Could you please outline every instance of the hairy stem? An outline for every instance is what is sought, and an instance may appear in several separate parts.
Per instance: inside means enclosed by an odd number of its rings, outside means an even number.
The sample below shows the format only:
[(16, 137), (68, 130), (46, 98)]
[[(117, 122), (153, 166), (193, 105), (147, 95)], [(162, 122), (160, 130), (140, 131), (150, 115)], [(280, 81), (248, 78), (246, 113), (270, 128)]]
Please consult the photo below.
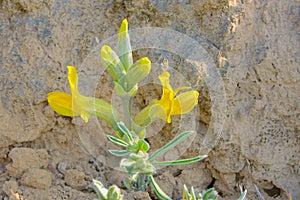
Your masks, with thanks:
[(124, 96), (126, 97), (121, 97), (122, 99), (122, 103), (124, 115), (124, 122), (126, 126), (130, 131), (131, 129), (131, 122), (132, 124), (131, 117), (131, 107), (130, 109), (131, 101), (131, 97), (129, 96)]

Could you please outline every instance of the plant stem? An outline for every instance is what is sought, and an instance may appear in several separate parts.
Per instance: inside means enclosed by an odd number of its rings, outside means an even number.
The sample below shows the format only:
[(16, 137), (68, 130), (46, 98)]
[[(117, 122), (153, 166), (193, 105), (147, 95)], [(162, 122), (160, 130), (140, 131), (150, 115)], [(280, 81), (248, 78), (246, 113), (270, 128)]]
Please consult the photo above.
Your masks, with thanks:
[(130, 109), (131, 101), (131, 97), (129, 96), (124, 96), (126, 97), (121, 97), (122, 99), (122, 103), (124, 115), (124, 122), (126, 126), (130, 131), (131, 129), (131, 107)]
[(147, 187), (149, 182), (148, 183), (149, 179), (148, 181), (148, 176), (147, 176), (144, 174), (139, 174), (137, 178), (137, 189), (140, 191), (145, 191), (146, 187)]

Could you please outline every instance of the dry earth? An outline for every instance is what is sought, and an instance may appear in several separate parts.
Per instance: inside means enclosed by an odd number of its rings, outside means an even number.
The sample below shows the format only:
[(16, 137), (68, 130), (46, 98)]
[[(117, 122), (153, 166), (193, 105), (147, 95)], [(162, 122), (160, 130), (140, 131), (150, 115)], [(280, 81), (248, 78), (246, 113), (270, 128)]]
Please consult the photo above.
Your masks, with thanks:
[[(97, 45), (117, 32), (123, 18), (128, 18), (130, 29), (145, 27), (159, 27), (177, 31), (187, 35), (200, 43), (212, 57), (222, 77), (226, 93), (226, 109), (218, 111), (226, 116), (221, 136), (217, 144), (207, 152), (201, 152), (200, 144), (203, 136), (200, 132), (207, 130), (211, 122), (211, 100), (206, 86), (182, 66), (183, 62), (178, 55), (165, 54), (149, 50), (138, 50), (134, 52), (135, 58), (147, 55), (154, 62), (159, 63), (164, 56), (169, 60), (170, 66), (182, 73), (201, 93), (199, 106), (199, 133), (183, 157), (194, 156), (200, 153), (208, 153), (209, 157), (205, 161), (186, 166), (163, 168), (157, 172), (157, 180), (164, 190), (175, 199), (179, 197), (184, 183), (200, 190), (215, 186), (222, 199), (236, 199), (239, 195), (239, 185), (248, 190), (248, 199), (259, 199), (259, 191), (265, 199), (287, 199), (287, 194), (291, 193), (294, 199), (300, 199), (300, 114), (299, 21), (300, 5), (298, 0), (167, 0), (115, 1), (81, 0), (77, 1), (67, 0), (0, 0), (1, 50), (0, 63), (1, 69), (0, 96), (0, 199), (97, 199), (91, 185), (92, 178), (101, 180), (107, 185), (116, 184), (123, 188), (127, 199), (157, 199), (150, 188), (145, 192), (133, 193), (125, 190), (121, 182), (123, 173), (115, 169), (117, 161), (106, 152), (112, 146), (103, 135), (95, 137), (101, 123), (103, 133), (112, 133), (108, 125), (93, 118), (88, 124), (84, 124), (81, 119), (60, 116), (53, 112), (47, 102), (47, 93), (53, 91), (69, 91), (66, 65), (80, 66)], [(81, 68), (80, 73), (84, 83), (84, 75), (95, 74), (101, 76), (95, 95), (110, 100), (112, 94), (111, 81), (107, 75), (94, 72), (87, 68)], [(173, 126), (165, 125), (160, 135), (148, 138), (152, 148), (156, 149), (174, 136), (170, 133), (176, 129), (176, 122)], [(141, 108), (148, 103), (150, 93), (154, 99), (160, 95), (160, 89), (143, 87), (135, 99), (136, 108)]]

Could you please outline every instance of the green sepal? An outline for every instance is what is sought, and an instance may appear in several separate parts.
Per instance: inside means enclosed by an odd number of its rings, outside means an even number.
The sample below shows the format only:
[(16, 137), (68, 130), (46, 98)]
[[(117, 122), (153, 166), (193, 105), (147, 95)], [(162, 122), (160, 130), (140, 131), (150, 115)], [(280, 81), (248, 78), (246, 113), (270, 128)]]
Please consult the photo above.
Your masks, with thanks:
[(134, 121), (138, 126), (142, 127), (146, 127), (150, 125), (153, 121), (157, 119), (157, 117), (155, 113), (160, 112), (164, 112), (163, 107), (161, 105), (155, 104), (157, 102), (154, 100), (147, 106), (135, 116)]
[(120, 120), (120, 115), (117, 109), (109, 103), (101, 99), (96, 98), (92, 98), (94, 99), (90, 102), (90, 105), (92, 105), (93, 111), (90, 112), (95, 114), (94, 115), (104, 120), (113, 126), (114, 129), (118, 128), (117, 127), (117, 122), (121, 121)]
[(104, 65), (106, 69), (113, 79), (113, 80), (117, 81), (126, 74), (126, 71), (122, 63), (117, 55), (109, 46), (105, 45), (103, 45), (100, 51), (102, 64)]
[(152, 105), (149, 105), (142, 110), (135, 116), (134, 121), (138, 126), (142, 127), (146, 127), (152, 123), (153, 119), (151, 118), (150, 111)]
[(123, 65), (126, 71), (132, 66), (133, 62), (131, 46), (130, 42), (130, 38), (128, 32), (128, 24), (127, 19), (124, 19), (121, 24), (118, 36), (118, 54)]

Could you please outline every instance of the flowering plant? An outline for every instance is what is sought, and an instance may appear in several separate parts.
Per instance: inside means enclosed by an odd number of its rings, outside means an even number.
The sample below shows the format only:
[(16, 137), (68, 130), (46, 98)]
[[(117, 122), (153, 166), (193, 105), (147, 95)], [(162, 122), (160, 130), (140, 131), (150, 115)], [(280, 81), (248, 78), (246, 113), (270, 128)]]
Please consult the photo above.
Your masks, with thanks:
[[(118, 49), (117, 53), (110, 47), (105, 45), (100, 49), (102, 63), (112, 78), (114, 83), (114, 88), (117, 94), (122, 100), (124, 117), (123, 122), (118, 111), (114, 106), (107, 102), (97, 98), (81, 95), (78, 90), (78, 77), (75, 66), (68, 66), (68, 77), (71, 94), (60, 92), (49, 92), (48, 97), (49, 106), (58, 113), (65, 116), (80, 116), (86, 123), (91, 116), (96, 116), (108, 122), (112, 127), (116, 135), (106, 135), (109, 140), (123, 148), (122, 150), (108, 150), (111, 154), (123, 158), (120, 163), (120, 167), (126, 171), (129, 177), (122, 181), (126, 187), (131, 190), (144, 190), (150, 183), (158, 197), (162, 199), (171, 199), (168, 195), (164, 193), (155, 181), (153, 174), (155, 174), (158, 166), (190, 164), (205, 159), (207, 155), (200, 155), (192, 158), (167, 161), (156, 161), (155, 158), (160, 155), (171, 149), (191, 136), (192, 131), (187, 131), (180, 134), (155, 152), (149, 155), (150, 144), (146, 141), (146, 127), (158, 119), (171, 123), (173, 115), (180, 115), (188, 113), (197, 105), (199, 93), (189, 87), (180, 87), (174, 90), (170, 84), (170, 73), (164, 70), (158, 77), (162, 85), (162, 95), (160, 99), (155, 99), (132, 119), (132, 113), (130, 107), (131, 98), (138, 92), (138, 84), (144, 77), (148, 75), (151, 69), (151, 61), (146, 57), (142, 58), (135, 62), (133, 62), (131, 46), (128, 31), (128, 24), (126, 18), (121, 25), (118, 36)], [(117, 186), (112, 186), (107, 190), (100, 182), (95, 180), (94, 185), (100, 199), (123, 199), (120, 190)], [(188, 191), (185, 187), (183, 199), (191, 199)], [(183, 93), (182, 90), (188, 90)]]

